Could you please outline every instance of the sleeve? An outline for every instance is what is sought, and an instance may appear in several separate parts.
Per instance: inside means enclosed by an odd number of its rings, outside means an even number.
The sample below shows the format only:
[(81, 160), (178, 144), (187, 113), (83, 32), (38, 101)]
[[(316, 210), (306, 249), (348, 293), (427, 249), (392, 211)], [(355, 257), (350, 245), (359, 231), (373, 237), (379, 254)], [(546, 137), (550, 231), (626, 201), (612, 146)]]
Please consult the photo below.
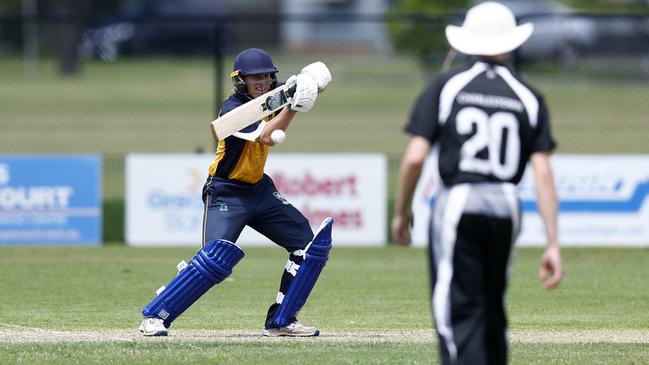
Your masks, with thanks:
[(550, 152), (556, 148), (556, 144), (551, 132), (550, 123), (550, 118), (548, 110), (543, 97), (539, 96), (539, 112), (537, 125), (532, 143), (531, 153), (545, 151)]
[(433, 81), (419, 96), (411, 112), (410, 118), (404, 129), (408, 133), (414, 136), (419, 136), (427, 138), (432, 144), (437, 136), (439, 127), (438, 107), (439, 92), (438, 83)]

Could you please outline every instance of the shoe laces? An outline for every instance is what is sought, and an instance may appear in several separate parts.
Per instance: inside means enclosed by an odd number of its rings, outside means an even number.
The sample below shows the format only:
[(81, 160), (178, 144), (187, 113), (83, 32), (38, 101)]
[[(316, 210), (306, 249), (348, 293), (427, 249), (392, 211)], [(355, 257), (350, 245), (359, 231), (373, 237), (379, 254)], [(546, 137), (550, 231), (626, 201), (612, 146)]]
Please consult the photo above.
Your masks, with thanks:
[(301, 329), (306, 328), (302, 323), (296, 320), (287, 326), (287, 327), (295, 330), (296, 329)]
[(162, 324), (163, 322), (163, 320), (159, 318), (153, 317), (147, 319), (150, 324)]

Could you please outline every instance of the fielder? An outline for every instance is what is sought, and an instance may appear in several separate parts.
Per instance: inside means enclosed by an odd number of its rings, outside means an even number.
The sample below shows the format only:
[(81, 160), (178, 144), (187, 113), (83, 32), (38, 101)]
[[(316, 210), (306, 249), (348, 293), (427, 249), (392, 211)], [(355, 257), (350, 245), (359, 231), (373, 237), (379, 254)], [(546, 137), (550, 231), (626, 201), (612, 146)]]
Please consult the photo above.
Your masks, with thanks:
[(451, 46), (459, 52), (478, 57), (476, 61), (464, 67), (438, 75), (420, 95), (405, 129), (412, 137), (402, 160), (392, 226), (393, 239), (400, 244), (410, 244), (409, 226), (412, 220), (410, 209), (413, 193), (425, 159), (432, 150), (436, 153), (441, 181), (431, 216), (430, 229), (432, 301), (442, 364), (505, 364), (507, 360), (507, 324), (504, 304), (511, 250), (520, 228), (521, 211), (515, 187), (520, 181), (528, 160), (532, 165), (539, 209), (544, 223), (548, 242), (542, 258), (539, 275), (544, 287), (550, 289), (558, 285), (562, 275), (559, 242), (557, 236), (557, 201), (549, 156), (555, 145), (550, 130), (549, 116), (542, 96), (505, 65), (507, 54), (523, 44), (534, 30), (531, 24), (517, 25), (513, 13), (500, 3), (486, 2), (469, 9), (462, 27), (448, 26), (445, 34)]
[[(276, 144), (270, 136), (277, 130), (285, 131), (297, 113), (309, 111), (313, 106), (319, 92), (323, 91), (331, 80), (329, 70), (321, 61), (304, 67), (300, 74), (291, 76), (286, 83), (297, 87), (289, 106), (218, 142), (216, 156), (209, 168), (209, 175), (203, 189), (204, 212), (202, 246), (192, 261), (142, 311), (144, 317), (140, 329), (145, 336), (166, 336), (171, 323), (211, 287), (227, 278), (244, 253), (235, 243), (246, 224), (288, 251), (289, 257), (282, 274), (279, 289), (274, 303), (269, 307), (263, 331), (264, 336), (319, 336), (319, 329), (302, 325), (297, 319), (298, 313), (304, 304), (328, 258), (331, 242), (332, 219), (327, 217), (314, 236), (306, 218), (278, 192), (271, 178), (263, 172), (270, 146)], [(220, 116), (280, 85), (276, 77), (278, 71), (268, 53), (261, 49), (251, 48), (243, 51), (236, 57), (231, 75), (235, 91), (222, 105)]]

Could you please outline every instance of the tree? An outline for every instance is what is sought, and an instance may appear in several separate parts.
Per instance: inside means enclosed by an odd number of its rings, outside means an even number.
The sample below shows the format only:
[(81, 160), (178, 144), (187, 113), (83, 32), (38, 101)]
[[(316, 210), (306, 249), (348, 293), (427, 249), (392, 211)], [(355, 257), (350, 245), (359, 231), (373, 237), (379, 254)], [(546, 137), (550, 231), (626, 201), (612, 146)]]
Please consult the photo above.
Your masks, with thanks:
[(121, 3), (121, 0), (96, 0), (92, 1), (82, 0), (59, 0), (50, 2), (40, 0), (43, 5), (40, 11), (49, 12), (61, 18), (56, 23), (56, 28), (54, 38), (54, 45), (57, 61), (58, 71), (65, 76), (70, 76), (76, 74), (79, 70), (79, 59), (77, 53), (77, 48), (87, 24), (83, 19), (77, 18), (72, 18), (69, 16), (81, 16), (91, 11), (97, 11), (102, 12), (113, 11), (118, 8)]
[(563, 1), (568, 5), (580, 11), (602, 12), (606, 13), (619, 12), (624, 12), (631, 13), (637, 11), (646, 11), (649, 5), (648, 0), (570, 0)]
[(391, 37), (394, 49), (415, 56), (424, 68), (429, 69), (439, 65), (439, 61), (447, 51), (448, 47), (445, 40), (444, 27), (452, 20), (461, 18), (461, 12), (468, 6), (469, 0), (450, 1), (410, 0), (401, 0), (394, 4), (390, 11), (393, 20), (389, 24), (389, 33)]
[(52, 3), (52, 12), (62, 18), (56, 23), (55, 48), (58, 68), (60, 73), (65, 76), (75, 75), (79, 70), (79, 60), (77, 54), (77, 46), (80, 40), (85, 25), (76, 20), (69, 19), (65, 16), (87, 12), (87, 2), (83, 0), (60, 0)]

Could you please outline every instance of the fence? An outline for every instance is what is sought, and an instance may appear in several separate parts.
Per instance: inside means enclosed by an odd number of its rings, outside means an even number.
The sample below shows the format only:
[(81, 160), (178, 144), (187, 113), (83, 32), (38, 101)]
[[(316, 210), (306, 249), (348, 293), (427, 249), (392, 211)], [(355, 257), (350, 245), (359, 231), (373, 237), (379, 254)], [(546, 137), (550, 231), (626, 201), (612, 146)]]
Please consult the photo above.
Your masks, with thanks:
[[(328, 90), (321, 95), (314, 110), (298, 117), (290, 127), (286, 143), (274, 148), (274, 152), (379, 152), (388, 154), (392, 179), (408, 138), (402, 131), (415, 97), (434, 73), (439, 71), (447, 55), (443, 43), (432, 42), (429, 50), (418, 50), (419, 59), (395, 48), (389, 31), (399, 31), (426, 44), (429, 36), (441, 41), (443, 24), (459, 21), (457, 17), (387, 16), (340, 16), (335, 18), (287, 16), (238, 16), (226, 18), (137, 18), (108, 24), (101, 15), (53, 16), (43, 15), (36, 17), (0, 16), (0, 118), (3, 128), (0, 138), (0, 153), (66, 153), (95, 152), (103, 154), (105, 211), (107, 218), (120, 216), (124, 185), (124, 155), (133, 152), (189, 152), (213, 150), (214, 146), (208, 127), (222, 101), (231, 91), (229, 73), (234, 55), (247, 46), (267, 47), (280, 70), (279, 79), (285, 79), (310, 61), (321, 60), (328, 64), (335, 79)], [(529, 82), (546, 95), (560, 152), (629, 153), (649, 152), (647, 116), (649, 93), (649, 16), (599, 16), (579, 14), (564, 18), (548, 14), (538, 14), (525, 19), (533, 22), (538, 32), (514, 58), (514, 65)], [(250, 33), (251, 27), (261, 27), (262, 32)], [(60, 34), (76, 37), (74, 42)], [(456, 57), (454, 65), (465, 61)]]

